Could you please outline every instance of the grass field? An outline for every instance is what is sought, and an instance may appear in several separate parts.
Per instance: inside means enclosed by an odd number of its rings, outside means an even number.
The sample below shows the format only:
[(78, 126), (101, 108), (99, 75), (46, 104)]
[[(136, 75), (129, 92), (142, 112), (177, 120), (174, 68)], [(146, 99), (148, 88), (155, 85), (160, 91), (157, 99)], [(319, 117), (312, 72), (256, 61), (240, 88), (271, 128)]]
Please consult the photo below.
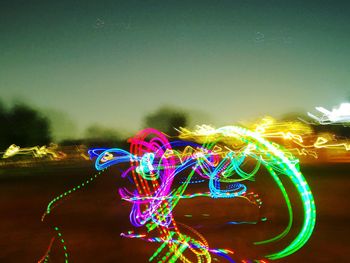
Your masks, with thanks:
[[(141, 240), (122, 238), (119, 233), (133, 229), (129, 221), (130, 204), (121, 200), (117, 191), (118, 187), (124, 183), (119, 177), (121, 172), (114, 168), (108, 171), (85, 188), (69, 196), (41, 223), (41, 217), (49, 201), (56, 196), (85, 180), (95, 173), (91, 162), (84, 166), (64, 167), (9, 168), (0, 170), (0, 207), (1, 211), (0, 224), (0, 262), (37, 262), (45, 252), (54, 233), (51, 226), (59, 226), (64, 238), (70, 262), (146, 262), (159, 245), (147, 243)], [(247, 185), (253, 190), (261, 194), (264, 204), (260, 210), (242, 199), (225, 200), (202, 198), (181, 201), (174, 211), (176, 220), (194, 227), (205, 236), (211, 247), (220, 248), (232, 248), (235, 252), (235, 259), (254, 258), (283, 248), (293, 237), (300, 226), (300, 220), (296, 220), (290, 235), (282, 242), (262, 247), (251, 245), (252, 241), (266, 239), (279, 233), (287, 225), (287, 213), (280, 194), (271, 179), (264, 175), (259, 175), (254, 183)], [(350, 170), (348, 165), (305, 166), (301, 168), (313, 192), (317, 210), (317, 221), (314, 233), (308, 243), (298, 252), (278, 262), (349, 262), (350, 240), (350, 228), (348, 224), (350, 217), (348, 195), (350, 183)], [(65, 262), (61, 245), (56, 241), (51, 252), (51, 262)], [(255, 221), (262, 217), (267, 217), (268, 221), (255, 224), (236, 225), (226, 223), (234, 220)], [(303, 217), (297, 204), (295, 210), (296, 218)], [(290, 188), (293, 203), (298, 204), (298, 199)], [(228, 262), (214, 256), (212, 262)]]

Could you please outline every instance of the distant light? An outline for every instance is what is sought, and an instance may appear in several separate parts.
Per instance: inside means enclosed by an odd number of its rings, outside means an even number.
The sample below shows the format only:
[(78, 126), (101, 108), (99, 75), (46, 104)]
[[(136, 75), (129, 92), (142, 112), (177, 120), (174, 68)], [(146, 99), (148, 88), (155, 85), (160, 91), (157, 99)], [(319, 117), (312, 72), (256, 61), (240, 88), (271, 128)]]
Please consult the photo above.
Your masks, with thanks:
[(315, 120), (321, 124), (325, 125), (328, 124), (341, 124), (346, 125), (350, 124), (350, 103), (342, 103), (338, 106), (340, 107), (335, 107), (330, 111), (322, 107), (316, 107), (315, 109), (323, 114), (321, 117), (316, 116), (309, 112), (308, 111), (308, 116)]

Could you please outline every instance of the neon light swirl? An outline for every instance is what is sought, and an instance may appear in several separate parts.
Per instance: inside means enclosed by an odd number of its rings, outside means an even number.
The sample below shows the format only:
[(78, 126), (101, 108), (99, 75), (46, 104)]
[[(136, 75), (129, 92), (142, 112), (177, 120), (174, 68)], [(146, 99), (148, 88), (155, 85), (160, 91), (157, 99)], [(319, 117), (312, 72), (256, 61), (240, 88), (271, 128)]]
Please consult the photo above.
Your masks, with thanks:
[[(267, 255), (266, 258), (276, 259), (288, 256), (302, 247), (310, 237), (314, 228), (316, 215), (315, 205), (311, 191), (306, 181), (298, 168), (298, 160), (291, 155), (286, 155), (278, 148), (261, 137), (259, 133), (250, 131), (241, 127), (229, 126), (218, 129), (213, 129), (203, 126), (194, 132), (183, 129), (180, 138), (185, 139), (194, 139), (202, 144), (186, 141), (169, 142), (164, 134), (152, 129), (143, 130), (129, 140), (131, 144), (129, 153), (119, 149), (111, 149), (103, 151), (96, 160), (96, 169), (100, 170), (115, 164), (123, 162), (130, 162), (131, 168), (121, 176), (131, 178), (135, 183), (136, 191), (131, 192), (124, 188), (119, 189), (120, 196), (125, 200), (134, 204), (130, 216), (131, 223), (137, 227), (147, 226), (149, 232), (157, 229), (162, 240), (167, 240), (169, 251), (184, 262), (190, 260), (183, 255), (178, 255), (180, 248), (172, 241), (176, 235), (177, 242), (187, 244), (185, 249), (190, 248), (202, 260), (210, 261), (208, 252), (210, 248), (206, 248), (207, 252), (203, 253), (203, 245), (199, 246), (196, 242), (203, 242), (191, 238), (187, 239), (180, 231), (174, 218), (172, 212), (174, 208), (181, 199), (195, 197), (195, 195), (189, 196), (183, 193), (196, 175), (208, 181), (209, 196), (213, 198), (229, 198), (242, 197), (247, 194), (247, 187), (240, 182), (248, 179), (255, 175), (261, 164), (266, 168), (281, 190), (286, 202), (290, 216), (290, 221), (286, 229), (281, 234), (268, 240), (257, 242), (255, 244), (263, 244), (279, 240), (286, 235), (291, 227), (293, 215), (290, 201), (282, 182), (279, 177), (286, 176), (290, 179), (299, 193), (304, 211), (304, 222), (301, 230), (295, 239), (285, 248), (280, 251)], [(238, 150), (215, 151), (214, 146), (222, 140), (235, 140), (240, 146)], [(241, 166), (249, 156), (257, 161), (253, 171), (249, 173), (242, 171)], [(176, 188), (173, 183), (176, 176), (181, 176), (186, 170), (190, 170), (182, 184)], [(101, 161), (107, 153), (114, 156), (109, 160)], [(185, 148), (186, 154), (175, 148)], [(238, 179), (232, 176), (239, 175)]]
[[(291, 154), (277, 145), (264, 139), (261, 133), (236, 126), (228, 126), (217, 129), (206, 126), (200, 126), (196, 131), (181, 129), (178, 141), (169, 141), (163, 133), (151, 128), (140, 131), (137, 135), (129, 139), (130, 152), (118, 148), (108, 149), (92, 149), (88, 151), (91, 158), (96, 158), (95, 166), (99, 173), (111, 166), (129, 162), (129, 167), (121, 173), (121, 177), (132, 181), (136, 189), (119, 188), (119, 193), (123, 200), (131, 203), (130, 222), (139, 229), (140, 233), (132, 231), (120, 234), (122, 237), (137, 238), (154, 243), (160, 243), (159, 248), (154, 252), (148, 261), (165, 262), (211, 262), (213, 255), (219, 256), (231, 262), (235, 262), (232, 256), (234, 250), (225, 248), (212, 248), (204, 237), (195, 229), (176, 221), (172, 211), (181, 200), (200, 197), (208, 197), (217, 199), (228, 198), (243, 198), (260, 208), (262, 204), (258, 194), (250, 192), (244, 182), (253, 178), (261, 168), (265, 167), (279, 188), (285, 200), (290, 219), (285, 229), (279, 234), (266, 240), (255, 242), (257, 246), (281, 240), (287, 235), (292, 226), (293, 220), (292, 206), (287, 192), (281, 179), (286, 176), (290, 180), (299, 194), (304, 213), (304, 220), (299, 232), (287, 247), (263, 257), (273, 260), (285, 257), (299, 250), (309, 239), (314, 229), (316, 218), (316, 212), (314, 200), (310, 189), (305, 179), (299, 169), (299, 161)], [(58, 201), (93, 181), (98, 175), (53, 199), (49, 204), (43, 218), (52, 211)], [(190, 192), (190, 184), (198, 184), (207, 185), (207, 192)], [(257, 222), (238, 222), (232, 221), (227, 224), (254, 224)], [(254, 163), (248, 172), (245, 164)], [(266, 262), (266, 260), (256, 260), (256, 262)], [(266, 221), (265, 217), (260, 221)]]

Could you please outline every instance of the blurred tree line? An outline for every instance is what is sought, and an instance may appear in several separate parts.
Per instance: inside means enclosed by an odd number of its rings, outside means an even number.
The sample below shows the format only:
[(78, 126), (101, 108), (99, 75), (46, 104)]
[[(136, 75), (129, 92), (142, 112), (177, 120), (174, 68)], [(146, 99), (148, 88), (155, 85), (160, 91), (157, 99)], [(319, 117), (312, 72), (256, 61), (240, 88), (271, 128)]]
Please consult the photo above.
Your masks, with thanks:
[[(46, 145), (53, 141), (52, 130), (52, 124), (51, 120), (38, 110), (22, 103), (16, 104), (7, 109), (0, 101), (0, 121), (1, 125), (0, 134), (0, 151), (7, 149), (11, 144), (15, 144), (21, 147), (30, 147), (38, 145)], [(126, 136), (122, 135), (115, 129), (95, 124), (88, 127), (85, 131), (84, 135), (77, 139), (65, 139), (58, 142), (62, 145), (75, 145), (84, 144), (90, 147), (114, 147), (127, 148)], [(178, 133), (174, 128), (185, 127), (188, 123), (188, 114), (184, 111), (178, 110), (176, 107), (162, 107), (144, 117), (143, 127), (151, 127), (159, 130), (172, 137)]]
[[(65, 140), (61, 142), (62, 145), (83, 144), (87, 145), (89, 147), (115, 147), (127, 149), (129, 148), (127, 141), (127, 136), (123, 136), (118, 130), (111, 128), (95, 124), (88, 127), (85, 131), (84, 135), (82, 139), (72, 140)], [(143, 124), (143, 128), (154, 128), (159, 130), (170, 136), (174, 136), (178, 134), (175, 128), (184, 127), (188, 124), (188, 114), (184, 111), (179, 110), (173, 107), (164, 106), (149, 114), (144, 117)]]
[(105, 147), (110, 148), (114, 147), (127, 149), (128, 147), (126, 139), (117, 129), (102, 126), (97, 124), (93, 124), (86, 129), (82, 138), (76, 139), (66, 139), (60, 142), (60, 144), (65, 146), (70, 145), (75, 145), (84, 144), (89, 148), (93, 147), (97, 148), (101, 147), (101, 148)]
[[(15, 144), (21, 147), (29, 147), (39, 145), (46, 145), (52, 142), (51, 120), (38, 110), (24, 104), (16, 104), (7, 109), (0, 101), (0, 121), (1, 125), (0, 134), (0, 151), (7, 149), (11, 144)], [(163, 106), (145, 116), (143, 120), (143, 128), (149, 127), (157, 129), (170, 136), (177, 136), (176, 128), (193, 126), (189, 124), (191, 115), (186, 111), (175, 107)], [(128, 136), (122, 134), (116, 129), (95, 124), (86, 129), (84, 135), (77, 139), (66, 139), (57, 142), (62, 145), (75, 145), (84, 144), (90, 147), (112, 147), (129, 148), (126, 140)], [(341, 125), (312, 125), (313, 130), (317, 133), (330, 132), (340, 136), (350, 138), (350, 127), (345, 127)], [(281, 121), (296, 120), (303, 114), (289, 113), (280, 118)], [(197, 117), (194, 124), (202, 124), (206, 122)]]

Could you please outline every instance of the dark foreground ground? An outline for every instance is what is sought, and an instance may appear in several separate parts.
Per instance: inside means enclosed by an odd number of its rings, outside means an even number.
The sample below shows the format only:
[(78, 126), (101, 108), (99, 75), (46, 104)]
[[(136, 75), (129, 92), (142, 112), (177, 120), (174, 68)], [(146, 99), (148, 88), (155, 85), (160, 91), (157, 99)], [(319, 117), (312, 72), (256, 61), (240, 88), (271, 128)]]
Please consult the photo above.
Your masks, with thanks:
[[(130, 204), (120, 200), (117, 189), (122, 183), (117, 170), (110, 170), (90, 184), (83, 191), (77, 191), (54, 209), (44, 222), (40, 220), (48, 202), (57, 195), (85, 180), (95, 173), (92, 166), (8, 169), (0, 170), (0, 262), (37, 262), (45, 252), (53, 235), (52, 225), (60, 226), (68, 252), (69, 262), (146, 262), (160, 244), (149, 244), (142, 240), (122, 238), (119, 233), (133, 229), (129, 222)], [(235, 252), (235, 260), (254, 258), (263, 258), (258, 256), (279, 250), (289, 242), (300, 226), (300, 220), (296, 219), (293, 229), (284, 241), (261, 247), (251, 245), (252, 241), (267, 239), (279, 233), (287, 224), (286, 210), (280, 194), (271, 179), (262, 175), (257, 177), (255, 183), (250, 185), (251, 189), (261, 194), (264, 204), (260, 210), (242, 199), (230, 200), (200, 198), (180, 201), (174, 212), (177, 221), (194, 227), (205, 236), (211, 247), (220, 248), (232, 248)], [(309, 241), (301, 250), (287, 258), (274, 262), (350, 262), (350, 229), (349, 224), (350, 216), (349, 203), (350, 169), (349, 165), (303, 166), (302, 171), (307, 179), (314, 195), (317, 208), (317, 223), (314, 233)], [(64, 262), (61, 246), (57, 241), (52, 248), (52, 263)], [(262, 217), (267, 217), (267, 221), (256, 224), (234, 225), (226, 223), (234, 220), (255, 221)], [(296, 218), (301, 217), (300, 206), (295, 205)], [(290, 189), (291, 197), (296, 204), (300, 201)], [(228, 262), (221, 258), (213, 257), (213, 262)]]

